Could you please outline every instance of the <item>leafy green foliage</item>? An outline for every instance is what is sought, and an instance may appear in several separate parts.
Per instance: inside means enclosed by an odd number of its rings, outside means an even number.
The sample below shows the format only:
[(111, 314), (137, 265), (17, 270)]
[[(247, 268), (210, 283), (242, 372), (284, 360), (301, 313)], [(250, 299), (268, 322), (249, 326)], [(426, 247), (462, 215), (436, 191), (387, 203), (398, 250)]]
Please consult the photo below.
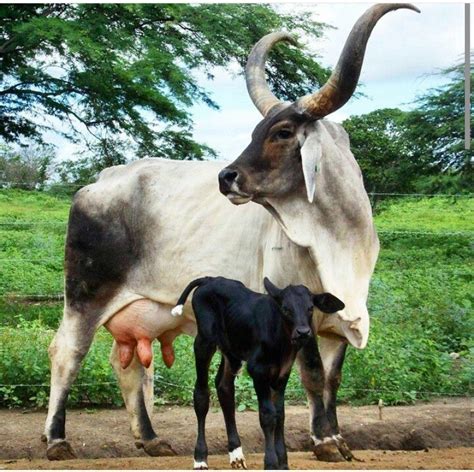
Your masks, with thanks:
[[(464, 174), (468, 174), (472, 185), (472, 151), (465, 150), (464, 133), (465, 101), (464, 64), (445, 69), (442, 73), (452, 79), (446, 85), (430, 90), (416, 100), (417, 107), (408, 117), (407, 123), (409, 130), (406, 138), (421, 149), (425, 148), (430, 155), (432, 163), (443, 171), (450, 170), (455, 173), (460, 172)], [(471, 69), (470, 80), (470, 89), (472, 94), (474, 84), (473, 75)], [(471, 142), (473, 137), (473, 124), (471, 120)]]
[[(472, 285), (473, 273), (472, 246), (474, 202), (472, 198), (451, 198), (392, 199), (379, 203), (376, 223), (381, 241), (381, 252), (372, 283), (369, 299), (369, 310), (371, 314), (371, 332), (368, 347), (360, 352), (349, 347), (339, 397), (341, 401), (356, 403), (376, 403), (380, 397), (387, 404), (407, 403), (440, 394), (468, 394), (473, 373), (474, 347), (471, 334), (474, 330)], [(62, 303), (54, 300), (44, 302), (18, 301), (14, 295), (63, 292), (62, 256), (69, 198), (46, 193), (15, 190), (1, 190), (0, 198), (0, 289), (5, 296), (0, 301), (0, 405), (11, 407), (28, 405), (45, 406), (48, 397), (49, 367), (47, 349), (62, 314)], [(110, 334), (102, 329), (98, 333), (71, 393), (69, 405), (109, 404), (118, 405), (123, 403), (108, 357), (112, 342)], [(174, 343), (176, 362), (170, 370), (165, 367), (158, 346), (155, 342), (155, 391), (157, 403), (191, 404), (195, 378), (192, 339), (182, 335)], [(257, 407), (251, 379), (244, 371), (236, 380), (237, 406), (240, 410)], [(287, 394), (288, 402), (302, 402), (306, 398), (295, 368), (290, 378)], [(58, 262), (48, 264), (23, 261), (25, 257), (42, 260), (49, 257)], [(211, 379), (217, 371), (219, 355), (215, 355), (211, 369)], [(13, 263), (5, 264), (3, 259), (15, 259)], [(457, 360), (449, 356), (453, 352), (460, 356)], [(213, 402), (218, 401), (212, 387)]]
[(414, 183), (427, 167), (426, 162), (413, 152), (413, 144), (406, 139), (407, 128), (405, 123), (409, 112), (404, 112), (398, 109), (382, 109), (360, 116), (354, 116), (344, 121), (343, 125), (350, 137), (352, 150), (362, 170), (366, 189), (370, 192), (409, 192), (414, 190)]
[[(365, 184), (368, 191), (373, 192), (469, 193), (474, 185), (473, 159), (473, 150), (465, 150), (464, 133), (464, 75), (462, 65), (442, 71), (450, 80), (446, 85), (430, 90), (416, 100), (414, 110), (407, 112), (396, 109), (382, 109), (363, 115), (350, 117), (343, 124), (350, 137), (352, 150), (363, 171)], [(473, 90), (473, 75), (471, 74), (471, 90)]]
[[(198, 85), (195, 73), (204, 71), (211, 80), (213, 67), (226, 66), (235, 61), (242, 68), (253, 44), (264, 35), (275, 30), (287, 30), (297, 35), (304, 33), (313, 39), (320, 37), (326, 25), (311, 20), (304, 14), (285, 15), (266, 4), (148, 4), (4, 4), (0, 6), (0, 97), (0, 135), (9, 142), (25, 138), (41, 141), (43, 131), (52, 130), (75, 142), (85, 133), (96, 158), (102, 162), (102, 167), (123, 162), (126, 149), (138, 156), (199, 159), (214, 152), (192, 139), (192, 124), (188, 112), (189, 107), (198, 101), (217, 108), (210, 94)], [(281, 46), (270, 56), (269, 79), (276, 93), (284, 99), (300, 96), (321, 85), (328, 77), (328, 71), (319, 66), (315, 56), (294, 48)]]

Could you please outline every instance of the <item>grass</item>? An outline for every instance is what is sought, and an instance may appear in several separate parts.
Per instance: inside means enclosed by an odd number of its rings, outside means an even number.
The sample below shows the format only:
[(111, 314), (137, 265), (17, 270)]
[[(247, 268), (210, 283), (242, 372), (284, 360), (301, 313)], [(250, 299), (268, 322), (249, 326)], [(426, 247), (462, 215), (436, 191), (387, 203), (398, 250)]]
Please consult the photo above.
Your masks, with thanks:
[[(474, 233), (474, 199), (451, 198), (393, 199), (378, 202), (375, 218), (381, 241), (381, 251), (372, 283), (369, 300), (372, 324), (368, 347), (362, 351), (349, 348), (339, 398), (343, 401), (354, 403), (372, 403), (381, 398), (388, 404), (405, 403), (439, 394), (467, 394), (473, 374), (472, 364), (474, 348), (470, 333), (474, 332), (472, 312), (472, 237)], [(29, 300), (18, 300), (18, 296), (61, 293), (63, 285), (63, 246), (70, 199), (46, 193), (3, 189), (0, 193), (0, 289), (3, 295), (0, 299), (0, 405), (7, 406), (33, 405), (42, 406), (47, 402), (49, 374), (47, 348), (61, 317), (62, 303), (57, 301), (37, 302)], [(121, 404), (121, 397), (108, 359), (112, 338), (105, 330), (100, 330), (71, 393), (70, 404)], [(176, 362), (171, 370), (166, 369), (158, 354), (155, 372), (157, 402), (191, 403), (194, 374), (191, 338), (183, 336), (175, 341)], [(238, 403), (240, 409), (255, 407), (255, 397), (249, 376), (243, 375), (237, 379)], [(303, 402), (304, 394), (296, 374), (292, 374), (288, 392), (289, 401)], [(455, 360), (449, 355), (454, 352), (461, 356)], [(213, 367), (215, 371), (218, 360), (217, 355)]]

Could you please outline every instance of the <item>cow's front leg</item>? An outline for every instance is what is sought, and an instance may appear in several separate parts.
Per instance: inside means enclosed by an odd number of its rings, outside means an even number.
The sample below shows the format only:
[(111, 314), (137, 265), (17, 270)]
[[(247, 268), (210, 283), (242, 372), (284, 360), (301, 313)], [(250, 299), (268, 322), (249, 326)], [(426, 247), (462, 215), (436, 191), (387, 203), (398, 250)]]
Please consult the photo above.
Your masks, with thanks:
[(124, 369), (120, 364), (119, 353), (119, 349), (117, 344), (114, 340), (110, 361), (118, 378), (119, 384), (130, 419), (132, 433), (136, 440), (137, 447), (144, 449), (146, 453), (152, 456), (164, 456), (175, 455), (175, 453), (170, 445), (165, 441), (158, 438), (152, 426), (150, 417), (152, 413), (153, 405), (153, 359), (149, 368), (146, 369), (141, 365), (135, 352), (132, 360), (129, 366)]
[(339, 451), (346, 460), (352, 460), (353, 456), (347, 444), (340, 433), (337, 417), (336, 406), (337, 393), (342, 379), (342, 368), (345, 356), (347, 346), (346, 342), (338, 338), (328, 338), (322, 337), (319, 344), (321, 356), (323, 363), (325, 374), (324, 403), (327, 416), (329, 422), (332, 430), (333, 437), (336, 441)]
[(310, 432), (312, 440), (314, 444), (314, 454), (319, 460), (331, 462), (335, 462), (344, 461), (344, 457), (339, 450), (333, 429), (327, 415), (324, 403), (325, 387), (325, 374), (317, 343), (316, 338), (312, 338), (300, 350), (297, 358), (302, 382), (306, 392), (310, 408)]

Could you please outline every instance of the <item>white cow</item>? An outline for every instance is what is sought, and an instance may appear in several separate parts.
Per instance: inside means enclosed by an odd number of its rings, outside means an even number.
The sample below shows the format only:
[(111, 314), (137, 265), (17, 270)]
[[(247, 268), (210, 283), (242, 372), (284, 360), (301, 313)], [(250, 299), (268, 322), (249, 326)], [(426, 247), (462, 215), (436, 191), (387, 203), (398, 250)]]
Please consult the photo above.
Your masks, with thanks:
[[(253, 290), (262, 291), (264, 275), (280, 286), (304, 284), (314, 292), (329, 291), (345, 302), (345, 309), (332, 316), (316, 310), (312, 319), (320, 340), (309, 343), (299, 355), (300, 374), (310, 402), (310, 425), (316, 457), (325, 460), (347, 460), (353, 456), (339, 433), (336, 415), (336, 396), (347, 343), (364, 349), (369, 335), (369, 317), (366, 306), (369, 283), (380, 247), (373, 225), (371, 209), (358, 165), (350, 151), (348, 138), (342, 126), (320, 119), (346, 102), (356, 86), (368, 37), (379, 17), (396, 8), (416, 9), (408, 3), (372, 6), (357, 22), (348, 39), (333, 75), (321, 90), (292, 104), (279, 102), (270, 92), (264, 78), (264, 62), (273, 43), (290, 37), (283, 33), (268, 34), (252, 49), (247, 68), (247, 83), (252, 100), (265, 117), (253, 132), (252, 142), (236, 161), (222, 170), (224, 163), (146, 159), (104, 170), (97, 182), (77, 192), (70, 213), (65, 256), (65, 308), (61, 325), (50, 347), (52, 367), (50, 403), (45, 429), (48, 459), (67, 459), (75, 456), (65, 437), (65, 408), (68, 392), (97, 329), (104, 324), (115, 338), (111, 361), (119, 380), (137, 444), (151, 455), (172, 454), (171, 445), (157, 438), (150, 421), (153, 403), (153, 365), (150, 344), (157, 337), (167, 366), (174, 361), (172, 343), (177, 334), (195, 334), (195, 321), (191, 308), (186, 304), (183, 317), (174, 317), (170, 312), (183, 288), (194, 278), (217, 275), (240, 280)], [(231, 463), (243, 463), (240, 451), (229, 451)]]

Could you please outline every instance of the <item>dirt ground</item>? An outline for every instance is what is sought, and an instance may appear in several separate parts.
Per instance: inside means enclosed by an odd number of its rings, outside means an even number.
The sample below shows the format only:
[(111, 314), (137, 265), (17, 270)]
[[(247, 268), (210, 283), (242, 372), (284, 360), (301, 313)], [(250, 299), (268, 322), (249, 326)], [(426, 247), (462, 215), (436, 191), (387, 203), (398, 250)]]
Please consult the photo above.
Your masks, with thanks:
[[(474, 467), (472, 404), (471, 399), (445, 399), (434, 402), (405, 407), (384, 407), (382, 421), (378, 416), (378, 408), (374, 406), (357, 407), (339, 406), (339, 415), (342, 432), (360, 462), (330, 464), (313, 459), (308, 433), (308, 412), (305, 406), (287, 406), (286, 440), (290, 455), (290, 467), (301, 469), (469, 469)], [(0, 410), (0, 469), (189, 469), (192, 465), (192, 456), (196, 432), (193, 408), (173, 407), (156, 408), (153, 423), (159, 436), (169, 441), (178, 454), (174, 457), (150, 458), (141, 450), (136, 449), (129, 430), (127, 415), (125, 409), (107, 410), (68, 410), (67, 425), (68, 437), (78, 456), (77, 460), (62, 462), (50, 462), (45, 459), (45, 446), (40, 440), (46, 412), (11, 410)], [(249, 411), (237, 414), (237, 421), (249, 467), (262, 468), (263, 437), (258, 422), (258, 413)], [(213, 468), (229, 468), (227, 456), (225, 430), (221, 412), (216, 409), (210, 411), (207, 423), (207, 435), (210, 454), (209, 465)]]

